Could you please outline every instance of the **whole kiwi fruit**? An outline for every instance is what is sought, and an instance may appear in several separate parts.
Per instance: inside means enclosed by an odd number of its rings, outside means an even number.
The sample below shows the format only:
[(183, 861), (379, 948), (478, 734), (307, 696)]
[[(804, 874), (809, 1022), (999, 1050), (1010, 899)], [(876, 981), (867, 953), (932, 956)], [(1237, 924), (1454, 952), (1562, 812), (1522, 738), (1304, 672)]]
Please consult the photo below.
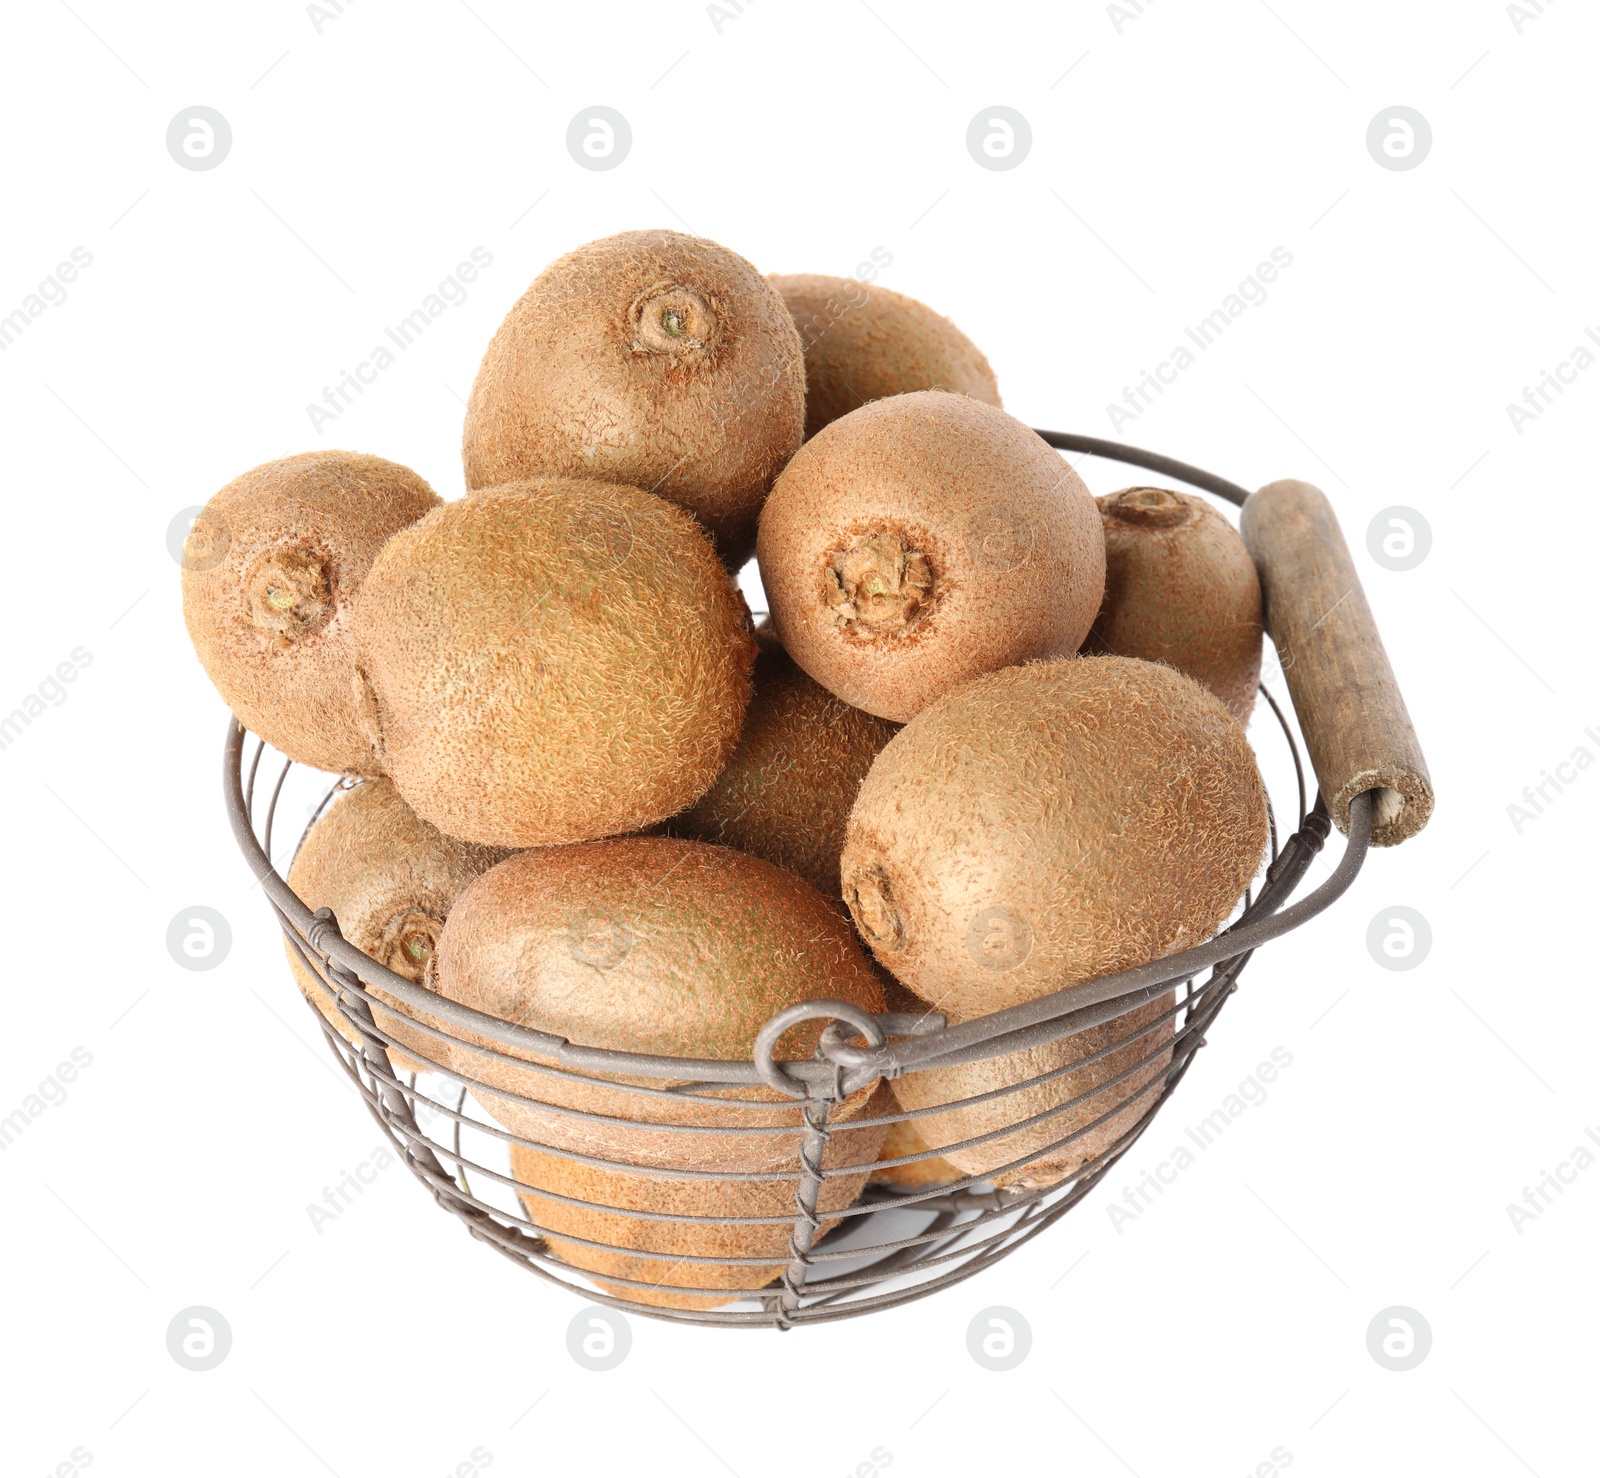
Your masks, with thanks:
[[(753, 1181), (656, 1175), (610, 1169), (512, 1144), (512, 1175), (527, 1188), (518, 1191), (529, 1218), (545, 1233), (556, 1257), (594, 1276), (598, 1285), (619, 1297), (656, 1306), (707, 1310), (751, 1294), (679, 1292), (683, 1290), (757, 1290), (783, 1273), (795, 1224), (795, 1178)], [(866, 1125), (833, 1131), (822, 1159), (825, 1170), (859, 1165), (858, 1171), (824, 1178), (818, 1197), (819, 1212), (840, 1212), (857, 1200), (884, 1137), (884, 1125)], [(630, 1210), (701, 1218), (700, 1222), (672, 1222), (622, 1214)], [(825, 1218), (814, 1235), (814, 1244), (840, 1223), (837, 1216)], [(774, 1218), (764, 1223), (739, 1222), (733, 1218)], [(741, 1258), (766, 1259), (759, 1263), (722, 1261)], [(572, 1238), (605, 1244), (594, 1248)]]
[(846, 703), (903, 723), (940, 695), (979, 674), (1034, 658), (1073, 654), (1087, 634), (1104, 592), (1104, 539), (1094, 501), (1074, 470), (1027, 427), (997, 408), (955, 393), (921, 391), (872, 402), (832, 423), (801, 448), (780, 476), (761, 515), (757, 557), (774, 624), (785, 649), (810, 676)]
[(441, 504), (425, 480), (406, 467), (374, 456), (337, 450), (305, 453), (260, 465), (226, 485), (207, 502), (186, 539), (181, 562), (184, 618), (198, 657), (218, 691), (245, 727), (298, 763), (329, 772), (373, 773), (376, 765), (353, 700), (350, 622), (354, 599), (374, 560), (389, 537)]
[(1085, 650), (1166, 663), (1203, 684), (1219, 697), (1241, 723), (1247, 722), (1255, 702), (1263, 651), (1262, 593), (1254, 562), (1239, 533), (1217, 509), (1197, 495), (1144, 486), (1127, 488), (1098, 499), (1106, 537), (1107, 567), (1104, 602), (1085, 646)]
[[(999, 1186), (1032, 1189), (1054, 1185), (1112, 1151), (1159, 1100), (1172, 1055), (1174, 996), (1169, 993), (1120, 1016), (1058, 1040), (988, 1059), (904, 1073), (892, 1086), (895, 1099), (905, 1111), (957, 1105), (910, 1121), (923, 1144), (943, 1151), (943, 1159), (900, 1168), (901, 1172), (944, 1163), (954, 1166), (959, 1175), (990, 1178)], [(954, 1147), (1044, 1114), (1052, 1115), (984, 1144)], [(996, 1093), (977, 1104), (966, 1101)]]
[(864, 280), (815, 274), (770, 275), (769, 280), (783, 298), (798, 331), (804, 354), (806, 377), (806, 437), (814, 436), (824, 426), (873, 400), (920, 390), (946, 390), (999, 407), (1001, 400), (993, 371), (980, 349), (953, 324), (918, 300)]
[[(408, 981), (432, 988), (431, 965), (446, 918), (460, 890), (506, 855), (504, 851), (456, 841), (417, 817), (388, 779), (377, 776), (340, 793), (309, 829), (288, 872), (289, 887), (309, 909), (331, 908), (344, 939)], [(398, 1014), (374, 1007), (376, 1027), (410, 1047), (415, 1057), (390, 1049), (391, 1061), (398, 1071), (430, 1070), (447, 1062), (449, 1046), (405, 1024), (414, 1014), (410, 1008), (373, 987), (371, 993), (393, 1005)], [(347, 1041), (360, 1048), (363, 1040), (332, 1004), (325, 989), (286, 940), (286, 951), (298, 987)]]
[(584, 245), (548, 266), (509, 312), (486, 352), (469, 399), (463, 446), (467, 487), (474, 490), (537, 474), (599, 478), (638, 486), (684, 506), (702, 522), (726, 563), (735, 568), (750, 556), (758, 511), (773, 479), (801, 441), (804, 426), (805, 368), (798, 335), (779, 295), (748, 261), (714, 242), (668, 230), (626, 232)]
[(527, 479), (448, 503), (391, 539), (367, 576), (355, 625), (360, 706), (382, 766), (417, 813), (449, 835), (486, 845), (518, 847), (578, 841), (650, 827), (695, 801), (716, 778), (737, 740), (748, 699), (755, 646), (748, 609), (690, 515), (636, 488), (589, 480)]
[(985, 675), (945, 695), (897, 734), (874, 761), (852, 811), (841, 866), (845, 897), (859, 929), (881, 963), (921, 999), (956, 1019), (970, 1019), (1199, 944), (1212, 936), (1238, 902), (1262, 860), (1267, 838), (1266, 794), (1242, 727), (1212, 693), (1171, 668), (1126, 657), (1082, 657), (1025, 664)]
[(783, 650), (769, 625), (757, 629), (759, 648), (753, 675), (753, 694), (740, 738), (725, 767), (702, 798), (668, 824), (669, 833), (733, 847), (794, 870), (829, 898), (840, 899), (839, 861), (849, 811), (870, 764), (899, 726), (841, 702), (804, 673)]
[[(522, 852), (483, 874), (458, 897), (438, 951), (438, 989), (447, 997), (485, 1013), (592, 1048), (691, 1058), (750, 1061), (758, 1033), (770, 1017), (794, 1004), (824, 997), (876, 1013), (883, 1011), (883, 989), (843, 915), (798, 875), (740, 851), (682, 839), (647, 835)], [(769, 1086), (723, 1085), (676, 1092), (670, 1080), (558, 1069), (554, 1060), (521, 1046), (499, 1046), (495, 1056), (472, 1048), (492, 1045), (473, 1036), (451, 1053), (458, 1075), (476, 1083), (475, 1097), (501, 1125), (542, 1147), (594, 1155), (619, 1165), (686, 1169), (786, 1170), (798, 1164), (802, 1121), (798, 1104)], [(777, 1060), (811, 1057), (825, 1022), (795, 1026), (775, 1047)], [(868, 1086), (834, 1107), (831, 1123), (860, 1115), (871, 1092)], [(618, 1122), (586, 1121), (563, 1109), (606, 1115)]]

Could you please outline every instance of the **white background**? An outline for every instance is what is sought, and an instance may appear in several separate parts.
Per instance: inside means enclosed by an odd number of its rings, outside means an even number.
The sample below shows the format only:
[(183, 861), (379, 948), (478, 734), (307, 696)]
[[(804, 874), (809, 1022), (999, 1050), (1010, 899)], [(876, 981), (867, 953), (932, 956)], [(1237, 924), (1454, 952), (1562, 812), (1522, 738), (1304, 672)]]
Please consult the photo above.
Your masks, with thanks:
[[(1016, 1471), (1237, 1477), (1289, 1453), (1295, 1475), (1592, 1473), (1598, 1165), (1518, 1231), (1505, 1209), (1598, 1128), (1592, 838), (1600, 775), (1590, 768), (1517, 832), (1506, 808), (1600, 729), (1593, 648), (1595, 367), (1519, 432), (1505, 410), (1596, 326), (1594, 13), (1572, 2), (1519, 22), (1499, 3), (1272, 0), (996, 6), (761, 0), (717, 23), (695, 2), (528, 8), (500, 0), (360, 0), (318, 25), (301, 5), (25, 0), (6, 8), (0, 316), (81, 246), (93, 263), (0, 354), (5, 611), (0, 710), (8, 712), (81, 646), (93, 660), (0, 757), (7, 929), (0, 1117), (20, 1106), (77, 1046), (94, 1060), (4, 1151), (0, 1469), (32, 1476), (89, 1452), (96, 1474), (449, 1474), (483, 1450), (501, 1472), (851, 1474), (881, 1447), (904, 1474)], [(397, 1167), (317, 1234), (305, 1206), (378, 1143), (289, 982), (273, 923), (226, 833), (218, 774), (225, 716), (184, 635), (168, 523), (250, 465), (314, 446), (382, 453), (458, 495), (461, 400), (500, 315), (546, 261), (589, 238), (644, 225), (693, 229), (776, 271), (850, 272), (878, 246), (894, 258), (879, 280), (947, 312), (988, 352), (1009, 410), (1034, 424), (1110, 434), (1107, 407), (1280, 245), (1294, 264), (1124, 435), (1253, 485), (1286, 475), (1318, 482), (1338, 508), (1432, 765), (1439, 810), (1420, 839), (1378, 854), (1337, 909), (1258, 955), (1181, 1090), (1114, 1179), (1046, 1235), (972, 1283), (893, 1313), (791, 1333), (683, 1329), (637, 1318), (626, 1363), (597, 1375), (568, 1358), (564, 1330), (578, 1304), (475, 1244)], [(494, 265), (335, 425), (313, 430), (306, 408), (479, 245)], [(1117, 1232), (1106, 1208), (1278, 1046), (1294, 1065), (1155, 1205)], [(611, 172), (581, 170), (564, 147), (569, 119), (598, 103), (630, 119), (632, 154)], [(234, 1348), (210, 1373), (180, 1369), (164, 1345), (172, 1315), (199, 1303), (226, 1315)], [(981, 1370), (966, 1351), (968, 1320), (991, 1304), (1025, 1315), (1033, 1353), (1010, 1373)], [(213, 171), (181, 170), (164, 147), (169, 120), (200, 103), (230, 120), (233, 150)], [(231, 921), (231, 953), (208, 973), (180, 970), (164, 946), (169, 920), (200, 903)], [(1011, 171), (980, 169), (964, 147), (969, 120), (1000, 103), (1030, 120), (1032, 153)], [(1434, 546), (1415, 570), (1385, 571), (1366, 553), (1367, 524), (1391, 504), (1423, 512)], [(1434, 145), (1416, 170), (1381, 169), (1365, 147), (1369, 120), (1400, 103), (1428, 118)], [(1368, 1355), (1367, 1324), (1391, 1304), (1421, 1311), (1434, 1333), (1427, 1360), (1398, 1374)], [(1393, 904), (1421, 911), (1434, 943), (1418, 969), (1387, 972), (1367, 953), (1367, 925)], [(1086, 462), (1096, 493), (1129, 479)]]

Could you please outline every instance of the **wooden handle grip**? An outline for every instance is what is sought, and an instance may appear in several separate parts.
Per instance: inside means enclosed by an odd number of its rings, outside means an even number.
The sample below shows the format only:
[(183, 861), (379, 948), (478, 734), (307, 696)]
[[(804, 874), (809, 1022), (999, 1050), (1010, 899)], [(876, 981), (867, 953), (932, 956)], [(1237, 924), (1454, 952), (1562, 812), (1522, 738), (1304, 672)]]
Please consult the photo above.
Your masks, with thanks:
[(1350, 801), (1358, 794), (1379, 788), (1372, 841), (1378, 846), (1398, 844), (1419, 832), (1432, 814), (1434, 794), (1425, 760), (1335, 513), (1323, 492), (1308, 483), (1284, 479), (1259, 488), (1244, 504), (1240, 527), (1261, 579), (1266, 619), (1325, 802), (1340, 830), (1348, 834)]

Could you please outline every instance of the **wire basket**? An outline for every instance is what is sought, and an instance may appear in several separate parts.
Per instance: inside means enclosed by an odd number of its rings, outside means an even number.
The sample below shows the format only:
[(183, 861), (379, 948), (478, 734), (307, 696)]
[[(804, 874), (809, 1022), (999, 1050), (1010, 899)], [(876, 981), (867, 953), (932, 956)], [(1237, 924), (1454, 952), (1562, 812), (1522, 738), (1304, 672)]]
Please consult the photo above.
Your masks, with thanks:
[[(1300, 748), (1286, 714), (1262, 687), (1296, 774), (1295, 829), (1283, 838), (1269, 798), (1271, 856), (1260, 890), (1243, 898), (1231, 926), (1206, 944), (952, 1027), (940, 1015), (876, 1015), (827, 999), (789, 1007), (764, 1026), (749, 1061), (660, 1057), (592, 1048), (480, 1013), (404, 979), (348, 943), (327, 909), (312, 913), (272, 864), (274, 825), (292, 762), (284, 760), (263, 807), (257, 794), (265, 747), (232, 722), (224, 758), (225, 802), (238, 844), (328, 1011), (315, 1019), (399, 1158), (472, 1235), (530, 1271), (608, 1306), (687, 1323), (786, 1328), (859, 1315), (921, 1298), (973, 1276), (1024, 1244), (1085, 1198), (1141, 1135), (1186, 1072), (1254, 950), (1325, 910), (1352, 884), (1370, 845), (1401, 841), (1425, 823), (1433, 800), (1425, 766), (1336, 522), (1322, 495), (1303, 483), (1274, 483), (1256, 494), (1180, 462), (1093, 438), (1039, 431), (1051, 446), (1123, 460), (1245, 506), (1243, 527), (1262, 576), (1268, 624), (1322, 791), (1309, 806)], [(882, 1092), (880, 1083), (1020, 1054), (1042, 1070), (974, 1096), (904, 1109)], [(881, 1159), (881, 1140), (933, 1116), (1017, 1103), (999, 1129)], [(592, 1199), (515, 1172), (546, 1154), (581, 1166), (599, 1188), (632, 1187), (629, 1195)], [(1332, 876), (1298, 902), (1289, 902), (1336, 821), (1349, 839)], [(651, 1143), (727, 1146), (714, 1163), (642, 1150), (593, 1154), (610, 1134), (634, 1148), (642, 1125)], [(1008, 1141), (1022, 1151), (978, 1175), (962, 1175), (944, 1156)], [(827, 1022), (812, 1060), (777, 1059), (778, 1040), (802, 1022)], [(686, 1188), (698, 1211), (671, 1209)]]

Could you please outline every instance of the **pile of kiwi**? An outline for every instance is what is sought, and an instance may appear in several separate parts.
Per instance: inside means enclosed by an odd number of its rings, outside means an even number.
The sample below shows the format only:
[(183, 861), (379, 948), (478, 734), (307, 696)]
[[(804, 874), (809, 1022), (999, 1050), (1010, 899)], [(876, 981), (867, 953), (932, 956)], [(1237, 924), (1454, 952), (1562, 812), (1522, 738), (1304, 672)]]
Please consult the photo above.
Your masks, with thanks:
[[(955, 325), (918, 301), (870, 284), (812, 274), (768, 277), (720, 244), (669, 231), (637, 231), (586, 244), (551, 264), (512, 307), (486, 351), (465, 415), (465, 496), (443, 501), (416, 472), (367, 454), (319, 450), (255, 467), (213, 496), (183, 560), (183, 612), (200, 661), (239, 721), (295, 762), (346, 778), (303, 840), (287, 879), (302, 901), (393, 974), (471, 1010), (592, 1049), (748, 1063), (764, 1024), (787, 1007), (824, 998), (870, 1013), (962, 1023), (1203, 942), (1222, 927), (1264, 861), (1266, 798), (1246, 736), (1262, 651), (1261, 591), (1235, 528), (1196, 497), (1153, 487), (1093, 497), (1074, 469), (1003, 408), (989, 361)], [(289, 949), (298, 986), (353, 1049), (384, 1043), (395, 1073), (439, 1073), (467, 1088), (506, 1146), (508, 1179), (552, 1255), (626, 1300), (697, 1310), (756, 1295), (789, 1262), (806, 1111), (775, 1088), (566, 1069), (537, 1051), (446, 1025), (375, 978), (359, 1030), (308, 949)], [(826, 1236), (861, 1196), (1053, 1186), (1117, 1154), (1157, 1098), (1175, 1057), (1171, 995), (1087, 1019), (1059, 1039), (865, 1085), (832, 1106), (812, 1240)], [(771, 614), (758, 631), (736, 577), (754, 551)], [(778, 1060), (812, 1057), (824, 1024), (812, 1019), (779, 1038)]]

